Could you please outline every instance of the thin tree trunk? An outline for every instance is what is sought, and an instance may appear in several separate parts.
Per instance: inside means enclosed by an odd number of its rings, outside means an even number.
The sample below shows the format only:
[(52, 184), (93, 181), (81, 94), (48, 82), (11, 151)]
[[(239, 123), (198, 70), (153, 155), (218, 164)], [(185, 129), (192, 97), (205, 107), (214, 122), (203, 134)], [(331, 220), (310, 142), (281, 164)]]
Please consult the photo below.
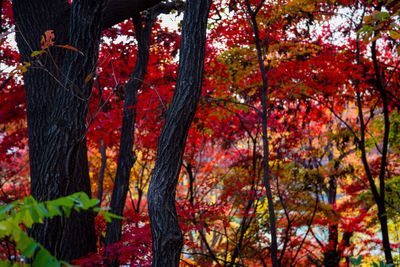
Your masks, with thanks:
[(101, 156), (101, 163), (99, 175), (98, 184), (98, 195), (97, 197), (99, 202), (97, 203), (98, 207), (101, 207), (101, 204), (103, 196), (103, 187), (105, 171), (107, 164), (107, 156), (106, 152), (107, 146), (103, 139), (102, 141), (101, 139), (99, 149)]
[[(136, 116), (137, 93), (143, 83), (143, 80), (146, 73), (149, 57), (149, 51), (151, 35), (151, 31), (154, 23), (154, 18), (149, 18), (146, 22), (145, 27), (142, 26), (142, 22), (138, 13), (133, 19), (138, 44), (137, 55), (137, 60), (133, 71), (131, 77), (126, 86), (126, 90), (120, 141), (120, 148), (118, 158), (117, 171), (112, 194), (110, 206), (110, 212), (122, 217), (129, 186), (129, 180), (132, 167), (136, 159), (133, 151), (134, 139), (134, 133)], [(121, 235), (122, 219), (113, 219), (107, 226), (105, 241), (105, 247), (121, 240)], [(118, 266), (118, 261), (107, 262), (107, 266)]]
[(183, 243), (183, 237), (179, 226), (175, 203), (175, 192), (182, 163), (182, 159), (186, 143), (187, 134), (194, 116), (201, 93), (204, 61), (207, 21), (211, 0), (188, 0), (185, 7), (177, 83), (173, 98), (166, 116), (165, 123), (159, 138), (157, 157), (148, 192), (148, 203), (153, 249), (153, 266), (179, 266), (180, 256)]
[(378, 216), (381, 226), (383, 246), (385, 255), (386, 263), (388, 264), (393, 263), (393, 261), (390, 244), (388, 229), (386, 208), (385, 195), (385, 180), (387, 163), (388, 149), (389, 139), (390, 125), (388, 105), (388, 101), (386, 92), (380, 71), (379, 65), (377, 57), (376, 45), (376, 41), (373, 41), (371, 47), (371, 51), (376, 80), (376, 88), (380, 93), (382, 100), (384, 120), (384, 134), (382, 144), (382, 155), (380, 167), (379, 180), (380, 197), (378, 205)]
[[(384, 87), (384, 83), (382, 79), (376, 53), (376, 41), (373, 41), (371, 47), (371, 51), (376, 81), (376, 89), (380, 92), (382, 100), (384, 120), (384, 135), (382, 143), (382, 156), (380, 165), (379, 180), (379, 193), (369, 166), (365, 145), (366, 124), (364, 120), (361, 95), (359, 85), (359, 81), (355, 81), (357, 107), (358, 111), (358, 116), (360, 123), (360, 138), (357, 142), (361, 151), (361, 158), (367, 178), (369, 182), (371, 191), (378, 209), (378, 217), (381, 227), (382, 239), (382, 243), (387, 264), (393, 263), (389, 237), (385, 201), (385, 177), (387, 162), (389, 135), (390, 126), (388, 106), (386, 91)], [(357, 35), (357, 42), (356, 55), (357, 65), (361, 65), (360, 44), (359, 38)], [(377, 10), (381, 10), (381, 4), (379, 4)]]
[(264, 161), (263, 159), (264, 176), (263, 181), (265, 186), (268, 203), (269, 218), (270, 222), (271, 240), (271, 255), (272, 265), (275, 267), (279, 266), (277, 254), (277, 237), (275, 221), (275, 213), (273, 203), (272, 191), (270, 179), (271, 180), (269, 169), (269, 152), (268, 129), (268, 78), (265, 70), (263, 56), (259, 34), (258, 23), (257, 25), (256, 16), (258, 11), (264, 1), (262, 0), (254, 13), (251, 8), (249, 0), (246, 0), (246, 4), (247, 10), (249, 14), (254, 35), (255, 42), (257, 53), (258, 62), (263, 83), (262, 88), (260, 95), (262, 107), (262, 137), (263, 143)]

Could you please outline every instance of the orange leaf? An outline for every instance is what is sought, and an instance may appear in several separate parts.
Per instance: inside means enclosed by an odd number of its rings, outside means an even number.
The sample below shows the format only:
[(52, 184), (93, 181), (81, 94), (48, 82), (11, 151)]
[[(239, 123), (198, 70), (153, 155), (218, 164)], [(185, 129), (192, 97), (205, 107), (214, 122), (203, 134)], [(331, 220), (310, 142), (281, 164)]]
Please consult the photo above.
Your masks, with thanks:
[(45, 34), (46, 35), (42, 36), (41, 43), (41, 48), (44, 49), (48, 48), (50, 46), (54, 45), (54, 41), (53, 40), (55, 36), (53, 30), (47, 30), (46, 32), (45, 30)]
[(84, 55), (83, 52), (82, 52), (76, 48), (72, 46), (68, 45), (55, 45), (58, 47), (72, 50), (78, 52), (83, 55)]
[(87, 76), (85, 79), (85, 83), (89, 82), (94, 75), (94, 72), (93, 72), (88, 75)]

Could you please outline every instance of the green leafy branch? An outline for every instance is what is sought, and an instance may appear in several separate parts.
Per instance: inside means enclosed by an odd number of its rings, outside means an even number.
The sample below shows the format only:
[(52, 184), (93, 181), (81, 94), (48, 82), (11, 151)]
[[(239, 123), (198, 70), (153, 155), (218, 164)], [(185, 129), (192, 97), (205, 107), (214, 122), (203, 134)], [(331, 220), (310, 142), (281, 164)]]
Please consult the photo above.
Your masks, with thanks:
[[(0, 208), (0, 238), (8, 237), (15, 242), (16, 248), (24, 258), (31, 258), (34, 256), (33, 266), (71, 266), (66, 262), (57, 260), (51, 253), (33, 239), (23, 230), (23, 226), (30, 228), (36, 223), (43, 223), (45, 218), (52, 218), (55, 216), (69, 216), (72, 210), (80, 211), (81, 210), (92, 210), (101, 214), (109, 222), (113, 218), (122, 218), (105, 211), (97, 206), (98, 200), (89, 198), (86, 193), (80, 192), (72, 195), (54, 200), (39, 203), (31, 196), (26, 197), (21, 201), (15, 201)], [(30, 266), (24, 263), (22, 258), (20, 262), (15, 262), (0, 260), (0, 266)]]

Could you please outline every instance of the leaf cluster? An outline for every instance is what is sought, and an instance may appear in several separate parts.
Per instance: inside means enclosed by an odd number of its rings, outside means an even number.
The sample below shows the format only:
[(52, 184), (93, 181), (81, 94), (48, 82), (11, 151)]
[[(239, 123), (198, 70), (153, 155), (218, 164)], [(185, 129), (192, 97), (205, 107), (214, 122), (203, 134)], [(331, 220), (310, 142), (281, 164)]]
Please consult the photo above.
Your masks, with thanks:
[(0, 266), (31, 266), (23, 263), (28, 259), (33, 258), (33, 266), (71, 266), (66, 262), (57, 260), (51, 253), (40, 244), (30, 237), (23, 229), (30, 228), (37, 223), (43, 223), (46, 218), (52, 219), (55, 216), (69, 216), (72, 210), (78, 211), (83, 210), (91, 210), (101, 213), (108, 222), (113, 218), (120, 218), (120, 217), (104, 211), (101, 208), (97, 207), (98, 199), (90, 199), (86, 193), (79, 192), (72, 195), (45, 202), (38, 203), (31, 195), (19, 201), (15, 201), (0, 208), (0, 238), (8, 238), (15, 242), (17, 250), (21, 252), (22, 257), (15, 262), (0, 260)]

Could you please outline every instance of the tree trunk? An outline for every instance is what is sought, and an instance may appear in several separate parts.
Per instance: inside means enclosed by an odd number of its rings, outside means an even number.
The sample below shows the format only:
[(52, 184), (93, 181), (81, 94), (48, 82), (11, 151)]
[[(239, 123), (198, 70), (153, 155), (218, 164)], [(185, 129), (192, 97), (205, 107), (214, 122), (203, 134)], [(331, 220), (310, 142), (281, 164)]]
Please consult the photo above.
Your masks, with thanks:
[[(376, 81), (376, 88), (380, 93), (382, 100), (383, 111), (384, 121), (384, 134), (382, 142), (382, 156), (381, 160), (379, 176), (380, 198), (378, 205), (378, 217), (381, 225), (382, 237), (382, 241), (385, 255), (386, 263), (391, 265), (393, 262), (393, 257), (392, 257), (387, 219), (385, 196), (386, 191), (385, 184), (386, 174), (387, 160), (388, 154), (390, 126), (389, 111), (389, 106), (385, 87), (379, 64), (377, 57), (376, 45), (376, 41), (373, 41), (371, 45), (371, 51)], [(378, 10), (380, 11), (380, 7)]]
[(185, 8), (177, 83), (172, 102), (166, 115), (165, 123), (159, 138), (157, 157), (148, 192), (148, 204), (153, 246), (153, 266), (179, 266), (180, 256), (183, 243), (183, 237), (179, 226), (175, 203), (175, 192), (181, 167), (188, 132), (196, 110), (197, 104), (201, 94), (205, 48), (207, 21), (211, 0), (188, 0)]
[[(53, 199), (80, 191), (91, 194), (88, 167), (86, 143), (86, 119), (88, 98), (90, 94), (92, 83), (83, 81), (93, 71), (96, 65), (101, 29), (101, 17), (106, 1), (74, 1), (71, 8), (66, 1), (32, 1), (16, 0), (13, 4), (17, 30), (17, 40), (21, 55), (22, 61), (30, 61), (31, 50), (40, 50), (40, 39), (46, 30), (52, 29), (56, 37), (55, 43), (68, 44), (80, 50), (85, 56), (71, 50), (64, 51), (60, 48), (54, 48), (41, 59), (44, 68), (37, 70), (31, 69), (24, 75), (27, 98), (28, 130), (29, 134), (31, 177), (31, 193), (39, 201), (43, 201)], [(54, 218), (32, 228), (31, 233), (33, 238), (43, 245), (58, 258), (69, 261), (83, 256), (96, 249), (94, 227), (94, 215), (90, 212), (81, 212), (78, 217), (73, 213), (69, 218), (63, 217)], [(70, 11), (70, 23), (58, 24), (60, 16), (64, 16)]]
[[(86, 77), (95, 70), (101, 30), (125, 19), (130, 16), (161, 1), (159, 0), (110, 0), (107, 6), (107, 0), (99, 1), (90, 1), (86, 0), (76, 1), (71, 5), (65, 0), (14, 0), (13, 9), (16, 27), (16, 38), (22, 61), (32, 62), (31, 52), (41, 50), (40, 41), (46, 30), (53, 30), (56, 44), (67, 44), (80, 50), (84, 56), (72, 50), (50, 47), (47, 53), (41, 55), (39, 63), (24, 74), (24, 78), (26, 94), (31, 182), (31, 194), (39, 201), (53, 199), (79, 191), (85, 191), (89, 196), (91, 192), (88, 170), (86, 139), (86, 122), (87, 108), (92, 82), (85, 82)], [(40, 225), (35, 225), (29, 233), (57, 257), (68, 261), (86, 255), (89, 251), (96, 251), (93, 214), (89, 212), (83, 212), (77, 216), (73, 212), (69, 218), (55, 218)]]
[[(122, 126), (121, 130), (120, 149), (118, 157), (117, 171), (111, 200), (110, 207), (110, 212), (122, 216), (126, 200), (129, 184), (131, 169), (135, 161), (135, 157), (133, 149), (134, 139), (134, 133), (136, 117), (137, 92), (142, 85), (147, 68), (149, 57), (149, 51), (151, 35), (151, 31), (154, 23), (154, 18), (149, 18), (146, 22), (144, 29), (140, 17), (138, 13), (137, 16), (133, 19), (135, 28), (137, 43), (138, 41), (137, 59), (134, 70), (126, 86), (126, 96), (124, 105)], [(114, 219), (107, 224), (107, 228), (105, 242), (105, 247), (121, 240), (121, 235), (122, 219)], [(110, 266), (118, 266), (118, 261), (110, 263), (106, 263)]]
[[(262, 80), (262, 87), (260, 91), (260, 96), (262, 107), (261, 120), (262, 118), (262, 130), (263, 152), (264, 156), (263, 163), (264, 175), (263, 180), (266, 192), (268, 203), (268, 207), (271, 236), (271, 248), (270, 246), (272, 266), (274, 267), (278, 267), (279, 265), (277, 254), (278, 253), (277, 238), (275, 219), (276, 221), (272, 195), (271, 178), (269, 168), (269, 152), (268, 129), (268, 91), (269, 83), (266, 71), (264, 65), (264, 58), (261, 46), (261, 42), (259, 32), (256, 16), (259, 9), (257, 8), (254, 12), (251, 8), (250, 2), (247, 0), (245, 1), (248, 14), (250, 15), (251, 25), (254, 35), (254, 39), (257, 52), (257, 57)], [(259, 8), (263, 3), (265, 1), (260, 1)]]

